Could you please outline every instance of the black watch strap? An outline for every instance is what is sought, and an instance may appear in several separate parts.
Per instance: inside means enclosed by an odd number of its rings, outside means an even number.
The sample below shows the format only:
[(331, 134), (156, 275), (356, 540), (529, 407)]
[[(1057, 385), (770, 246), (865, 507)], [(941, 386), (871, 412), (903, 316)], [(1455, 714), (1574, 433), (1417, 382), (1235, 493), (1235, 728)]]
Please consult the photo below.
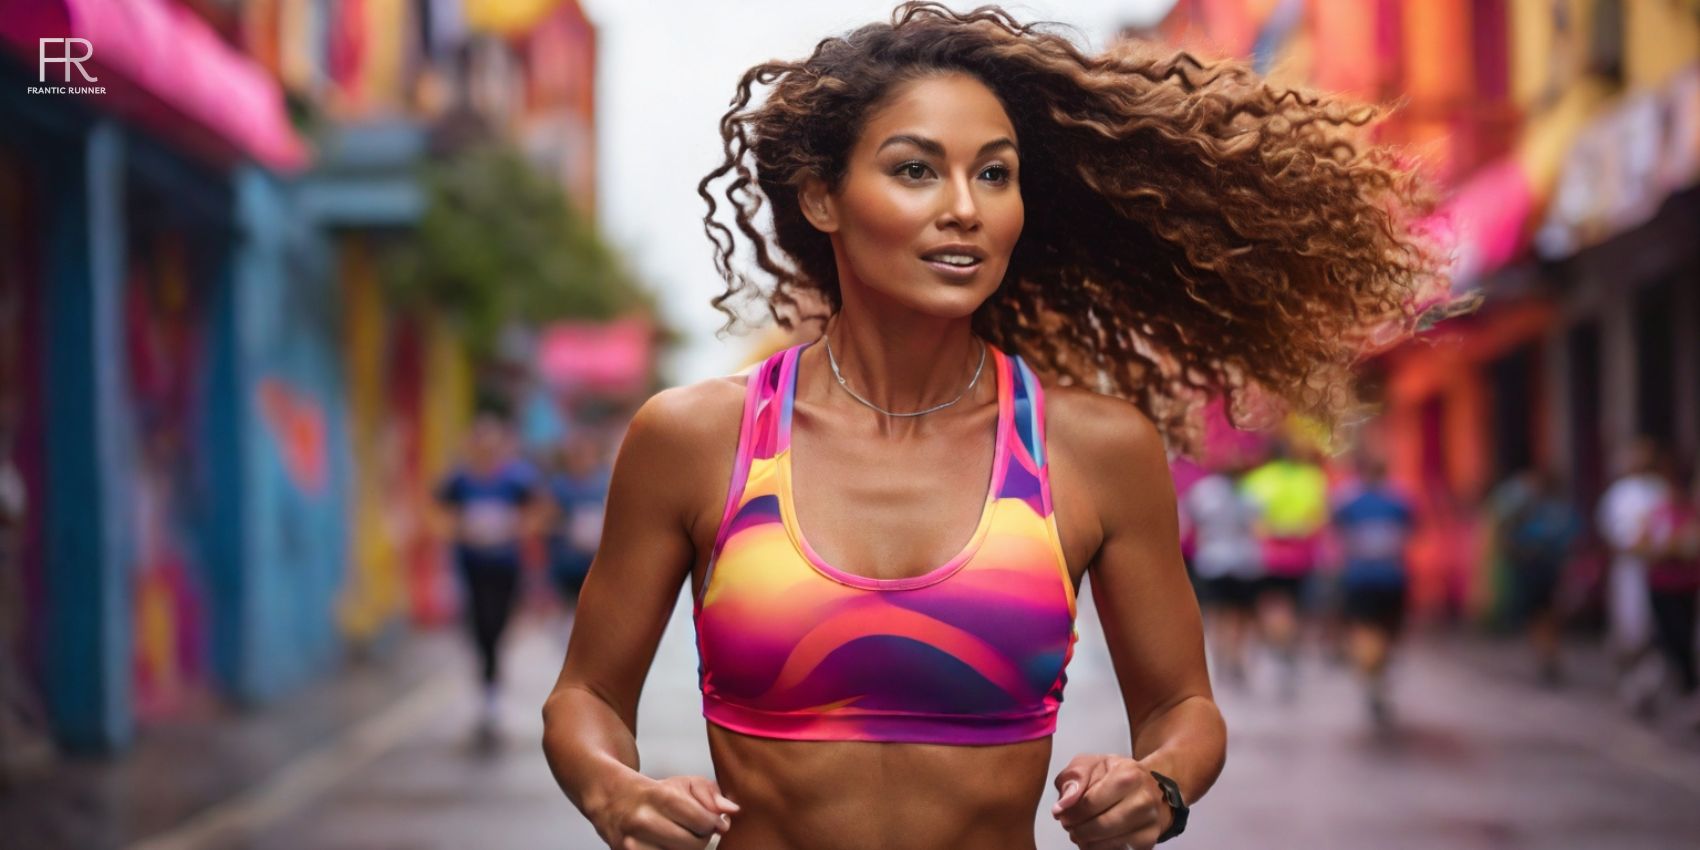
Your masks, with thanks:
[(1154, 771), (1149, 772), (1161, 790), (1164, 799), (1171, 809), (1172, 819), (1170, 826), (1157, 839), (1157, 843), (1162, 843), (1184, 832), (1188, 820), (1189, 810), (1181, 795), (1177, 784), (1170, 778)]

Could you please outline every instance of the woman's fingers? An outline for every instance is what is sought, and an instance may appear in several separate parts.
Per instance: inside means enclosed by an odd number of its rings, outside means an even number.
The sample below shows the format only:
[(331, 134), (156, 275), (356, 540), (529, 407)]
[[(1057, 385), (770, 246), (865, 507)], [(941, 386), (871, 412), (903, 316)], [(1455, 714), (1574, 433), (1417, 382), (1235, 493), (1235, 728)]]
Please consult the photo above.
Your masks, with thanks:
[(693, 777), (688, 782), (688, 787), (692, 796), (707, 809), (724, 814), (735, 814), (740, 808), (737, 804), (720, 793), (719, 788), (713, 780), (703, 777)]
[(646, 850), (652, 846), (655, 850), (701, 850), (713, 833), (712, 829), (699, 835), (660, 812), (651, 810), (646, 817), (640, 818), (628, 833), (627, 841), (638, 840)]
[(1078, 802), (1089, 788), (1103, 772), (1106, 757), (1101, 755), (1084, 755), (1076, 755), (1055, 778), (1054, 783), (1059, 791), (1059, 799), (1052, 809), (1053, 816), (1058, 817)]
[(700, 842), (722, 827), (721, 813), (711, 800), (706, 804), (699, 799), (688, 782), (669, 786), (666, 793), (660, 794), (655, 801), (656, 809), (681, 831), (695, 836)]
[(1129, 840), (1130, 834), (1149, 828), (1154, 830), (1159, 823), (1158, 801), (1143, 794), (1135, 793), (1116, 800), (1100, 812), (1076, 822), (1072, 825), (1064, 824), (1072, 840), (1083, 847), (1089, 847), (1112, 839)]

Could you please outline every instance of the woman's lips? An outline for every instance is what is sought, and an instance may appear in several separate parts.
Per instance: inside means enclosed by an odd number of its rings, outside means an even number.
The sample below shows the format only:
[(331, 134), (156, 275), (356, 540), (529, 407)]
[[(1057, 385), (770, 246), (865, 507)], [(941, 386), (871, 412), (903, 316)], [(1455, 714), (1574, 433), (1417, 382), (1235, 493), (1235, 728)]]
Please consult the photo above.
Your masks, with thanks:
[(971, 279), (983, 264), (984, 260), (977, 260), (972, 264), (964, 266), (923, 259), (923, 263), (941, 275), (954, 280), (964, 280)]

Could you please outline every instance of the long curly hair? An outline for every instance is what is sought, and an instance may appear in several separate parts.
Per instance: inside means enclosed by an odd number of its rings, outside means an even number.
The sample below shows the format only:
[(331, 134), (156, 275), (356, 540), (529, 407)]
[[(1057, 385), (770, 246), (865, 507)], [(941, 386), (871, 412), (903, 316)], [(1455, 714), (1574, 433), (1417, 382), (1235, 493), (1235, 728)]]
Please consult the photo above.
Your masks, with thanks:
[[(720, 123), (725, 159), (697, 187), (710, 208), (703, 221), (726, 289), (711, 302), (728, 316), (722, 335), (741, 321), (737, 306), (761, 301), (781, 327), (827, 318), (842, 306), (831, 240), (803, 218), (796, 196), (804, 177), (815, 174), (837, 191), (865, 118), (904, 82), (946, 72), (969, 73), (1000, 98), (1021, 143), (1025, 225), (1000, 286), (971, 318), (975, 333), (1069, 383), (1130, 399), (1183, 451), (1199, 447), (1199, 406), (1218, 396), (1235, 427), (1258, 427), (1287, 412), (1302, 412), (1330, 428), (1364, 411), (1350, 376), (1358, 360), (1464, 308), (1448, 294), (1445, 250), (1422, 223), (1439, 201), (1415, 158), (1368, 140), (1364, 129), (1391, 110), (1301, 90), (1273, 88), (1241, 60), (1202, 61), (1187, 52), (1131, 39), (1089, 56), (1066, 37), (1020, 23), (998, 6), (982, 6), (961, 15), (935, 2), (905, 2), (884, 22), (825, 39), (801, 62), (770, 61), (748, 69)], [(735, 239), (709, 186), (722, 177), (735, 228), (753, 244), (755, 264), (773, 281), (764, 288), (733, 266)], [(772, 244), (755, 223), (765, 200), (771, 215)], [(750, 106), (753, 85), (772, 85), (764, 104)]]

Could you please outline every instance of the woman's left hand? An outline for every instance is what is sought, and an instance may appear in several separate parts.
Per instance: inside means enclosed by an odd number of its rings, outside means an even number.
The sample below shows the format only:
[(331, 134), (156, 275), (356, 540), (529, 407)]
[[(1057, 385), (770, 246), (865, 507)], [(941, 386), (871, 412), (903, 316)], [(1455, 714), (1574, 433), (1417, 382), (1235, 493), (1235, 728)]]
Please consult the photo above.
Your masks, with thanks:
[(1071, 840), (1083, 850), (1149, 850), (1169, 824), (1173, 815), (1152, 775), (1136, 760), (1124, 755), (1076, 755), (1057, 776), (1054, 783), (1061, 796), (1051, 811), (1068, 832)]

